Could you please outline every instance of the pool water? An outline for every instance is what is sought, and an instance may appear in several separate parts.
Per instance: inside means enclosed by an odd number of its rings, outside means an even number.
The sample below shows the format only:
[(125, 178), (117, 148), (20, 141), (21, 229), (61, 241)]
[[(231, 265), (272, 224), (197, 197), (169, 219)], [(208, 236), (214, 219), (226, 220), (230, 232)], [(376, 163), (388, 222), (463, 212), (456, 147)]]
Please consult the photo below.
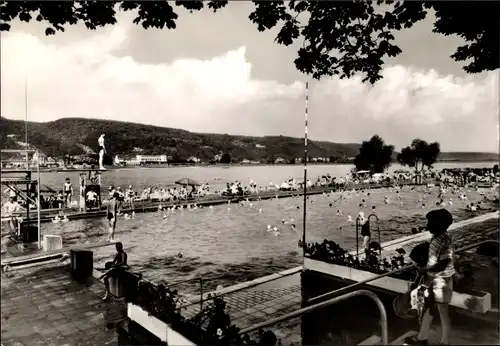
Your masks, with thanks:
[[(238, 204), (233, 204), (170, 212), (139, 213), (132, 219), (118, 218), (116, 239), (124, 243), (133, 270), (143, 272), (144, 277), (157, 281), (176, 282), (200, 276), (206, 278), (223, 277), (213, 281), (225, 286), (248, 280), (302, 264), (302, 251), (298, 246), (298, 240), (302, 239), (303, 221), (303, 196)], [(356, 236), (354, 223), (346, 221), (349, 214), (354, 220), (361, 209), (368, 216), (372, 211), (379, 217), (382, 242), (412, 233), (410, 228), (424, 225), (425, 214), (436, 207), (438, 188), (433, 188), (428, 192), (413, 191), (408, 187), (403, 187), (398, 200), (396, 190), (375, 189), (361, 193), (335, 193), (331, 195), (308, 196), (307, 209), (306, 240), (321, 242), (325, 238), (335, 241), (345, 248), (354, 250)], [(64, 246), (107, 240), (107, 221), (103, 218), (93, 218), (54, 224), (42, 224), (42, 234), (62, 235)], [(466, 204), (475, 203), (484, 199), (480, 192), (469, 191), (467, 201), (459, 200), (458, 195), (447, 194), (445, 201), (452, 197), (453, 205), (445, 207), (451, 211), (456, 221), (478, 215), (486, 210), (470, 213), (465, 210)], [(114, 247), (94, 249), (94, 256), (99, 265), (113, 257)], [(183, 289), (194, 293), (197, 283), (183, 285)], [(278, 233), (267, 231), (268, 225), (278, 228)], [(425, 208), (418, 200), (425, 196)], [(390, 203), (383, 204), (385, 195)], [(358, 207), (364, 198), (364, 207)], [(341, 210), (343, 215), (337, 215), (337, 210)], [(372, 225), (372, 230), (376, 230), (376, 225)], [(293, 230), (290, 223), (296, 226)]]

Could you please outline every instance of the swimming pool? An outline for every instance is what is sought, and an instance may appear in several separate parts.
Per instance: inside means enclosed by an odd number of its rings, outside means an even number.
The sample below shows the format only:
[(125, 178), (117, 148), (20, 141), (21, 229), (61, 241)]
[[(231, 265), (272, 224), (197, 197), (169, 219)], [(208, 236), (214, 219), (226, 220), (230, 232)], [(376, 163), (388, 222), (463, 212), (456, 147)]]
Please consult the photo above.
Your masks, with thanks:
[[(302, 237), (303, 197), (295, 197), (238, 204), (221, 205), (210, 208), (188, 209), (137, 214), (132, 220), (122, 216), (118, 221), (116, 239), (123, 242), (134, 271), (142, 271), (144, 276), (155, 281), (164, 280), (168, 282), (181, 281), (199, 276), (210, 277), (224, 276), (218, 282), (226, 286), (296, 266), (301, 264), (301, 250), (297, 244)], [(308, 242), (326, 239), (333, 240), (345, 248), (355, 248), (355, 224), (346, 221), (349, 214), (354, 220), (361, 209), (368, 215), (373, 211), (379, 217), (382, 242), (412, 233), (410, 229), (425, 223), (425, 213), (435, 208), (439, 189), (435, 187), (428, 192), (412, 191), (410, 187), (405, 187), (401, 190), (399, 199), (395, 190), (385, 188), (356, 193), (356, 192), (309, 196), (307, 206), (306, 238)], [(64, 245), (102, 241), (107, 238), (107, 227), (105, 218), (93, 218), (62, 223), (41, 225), (43, 234), (62, 234)], [(469, 200), (460, 200), (456, 194), (447, 193), (445, 200), (456, 221), (478, 215), (484, 211), (472, 213), (465, 210), (466, 204), (475, 203), (484, 199), (480, 192), (466, 190)], [(100, 264), (114, 254), (113, 246), (94, 250), (94, 256)], [(196, 291), (196, 283), (184, 285), (183, 290)], [(279, 235), (267, 230), (268, 225), (278, 228)], [(385, 195), (390, 203), (383, 204)], [(291, 226), (291, 222), (297, 226), (294, 231)], [(341, 210), (343, 215), (337, 215), (337, 210)], [(452, 198), (452, 207), (447, 203)], [(358, 207), (365, 200), (364, 207)]]

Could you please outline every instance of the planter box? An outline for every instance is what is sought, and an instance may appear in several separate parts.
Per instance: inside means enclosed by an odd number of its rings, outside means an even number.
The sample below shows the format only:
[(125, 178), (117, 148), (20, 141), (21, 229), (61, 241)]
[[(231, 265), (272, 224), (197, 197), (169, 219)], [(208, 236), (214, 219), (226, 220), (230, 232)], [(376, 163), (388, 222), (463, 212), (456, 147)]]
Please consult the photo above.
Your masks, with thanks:
[(195, 346), (195, 344), (183, 336), (172, 329), (171, 329), (169, 325), (163, 322), (155, 317), (151, 315), (140, 307), (131, 303), (128, 303), (127, 310), (127, 316), (132, 320), (147, 330), (152, 334), (159, 338), (161, 341), (165, 342), (169, 345), (178, 346)]
[[(303, 269), (314, 271), (344, 279), (359, 282), (378, 276), (377, 274), (344, 266), (338, 265), (310, 259), (306, 257), (304, 261)], [(491, 293), (481, 291), (468, 293), (462, 293), (454, 291), (450, 305), (459, 308), (476, 312), (485, 313), (491, 309)], [(383, 289), (398, 294), (407, 292), (410, 285), (408, 281), (391, 277), (384, 277), (368, 283), (366, 285)]]

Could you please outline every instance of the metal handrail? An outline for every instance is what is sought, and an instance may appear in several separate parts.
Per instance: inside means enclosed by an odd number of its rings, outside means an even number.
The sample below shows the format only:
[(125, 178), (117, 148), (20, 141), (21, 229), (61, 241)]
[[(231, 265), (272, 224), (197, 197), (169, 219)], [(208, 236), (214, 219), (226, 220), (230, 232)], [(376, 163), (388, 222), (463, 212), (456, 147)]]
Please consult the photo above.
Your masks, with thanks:
[[(199, 281), (200, 285), (200, 296), (201, 298), (199, 302), (200, 306), (200, 313), (203, 309), (203, 298), (202, 300), (203, 294), (203, 278), (201, 277), (196, 277), (194, 278), (185, 280), (172, 283), (170, 286), (173, 286), (189, 282), (195, 281)], [(181, 306), (181, 308), (187, 307), (185, 306)], [(190, 305), (195, 305), (193, 304), (192, 304)]]
[[(412, 268), (416, 266), (416, 264), (410, 264), (410, 265), (379, 275), (373, 277), (350, 285), (341, 288), (327, 293), (317, 296), (306, 301), (309, 303), (319, 300), (331, 297), (359, 287), (363, 285), (372, 281), (401, 272), (405, 271)], [(455, 253), (463, 252), (486, 243), (500, 243), (498, 240), (493, 240), (489, 239), (491, 240), (486, 240), (481, 242), (465, 246), (456, 250)]]
[[(261, 283), (255, 283), (249, 286), (244, 286), (235, 290), (230, 291), (228, 292), (220, 293), (220, 295), (216, 295), (217, 292), (213, 292), (214, 294), (213, 296), (205, 298), (204, 299), (202, 294), (199, 299), (205, 302), (210, 301), (222, 295), (226, 295), (235, 293), (236, 292), (256, 286), (263, 284)], [(267, 281), (265, 283), (277, 280), (292, 275), (294, 275), (298, 272), (292, 272), (294, 273), (290, 273), (283, 275), (281, 275), (277, 277)], [(223, 277), (230, 272), (226, 272), (226, 273), (220, 276), (204, 279), (205, 282), (208, 281), (219, 279)], [(197, 304), (198, 302), (199, 301), (194, 301), (182, 306), (182, 308), (186, 308)], [(189, 281), (191, 280), (186, 280)]]
[[(379, 220), (378, 216), (374, 213), (373, 213), (368, 216), (368, 222), (370, 222), (370, 218), (373, 218), (373, 216), (376, 220), (377, 231), (378, 235), (379, 251), (379, 264), (382, 260), (382, 248), (381, 235), (380, 231)], [(371, 224), (370, 225), (371, 227)]]
[(294, 311), (285, 315), (251, 326), (240, 331), (240, 334), (244, 334), (284, 321), (299, 316), (306, 313), (309, 313), (320, 308), (326, 307), (340, 302), (356, 296), (366, 296), (372, 299), (376, 304), (380, 311), (381, 327), (382, 344), (388, 345), (388, 333), (387, 314), (384, 306), (379, 297), (374, 293), (365, 289), (363, 289), (347, 293), (341, 296), (332, 298), (326, 301)]
[(355, 223), (357, 224), (355, 225), (356, 231), (356, 257), (360, 258), (359, 257), (359, 229), (360, 223), (360, 219), (359, 215), (356, 219)]

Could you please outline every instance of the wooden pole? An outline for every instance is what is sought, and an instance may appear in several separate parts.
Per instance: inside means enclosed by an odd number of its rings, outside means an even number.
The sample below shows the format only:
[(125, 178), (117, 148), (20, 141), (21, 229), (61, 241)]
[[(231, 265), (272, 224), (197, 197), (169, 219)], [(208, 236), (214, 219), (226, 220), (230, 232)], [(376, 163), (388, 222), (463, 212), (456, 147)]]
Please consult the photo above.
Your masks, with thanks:
[(302, 236), (303, 250), (303, 258), (305, 258), (306, 244), (306, 219), (307, 211), (306, 213), (307, 207), (307, 169), (308, 147), (308, 82), (306, 82), (305, 87), (305, 116), (304, 149), (304, 179), (303, 192), (304, 196), (303, 203), (303, 232)]

